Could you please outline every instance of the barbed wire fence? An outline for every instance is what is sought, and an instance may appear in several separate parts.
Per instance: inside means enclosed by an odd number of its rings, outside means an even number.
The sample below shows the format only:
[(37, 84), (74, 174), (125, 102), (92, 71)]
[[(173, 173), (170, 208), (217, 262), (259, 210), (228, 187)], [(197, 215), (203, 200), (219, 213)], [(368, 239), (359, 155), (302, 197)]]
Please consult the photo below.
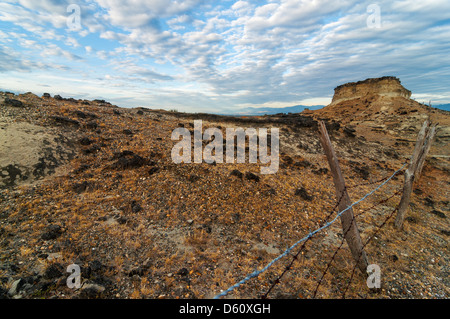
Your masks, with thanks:
[[(281, 280), (285, 273), (289, 271), (293, 263), (297, 260), (300, 253), (304, 248), (306, 244), (313, 236), (334, 224), (342, 214), (349, 210), (349, 209), (365, 200), (389, 182), (391, 179), (402, 171), (406, 165), (406, 162), (402, 167), (397, 170), (391, 175), (380, 180), (384, 181), (375, 188), (353, 203), (345, 209), (337, 213), (333, 219), (329, 220), (336, 210), (343, 198), (343, 192), (334, 207), (325, 219), (324, 223), (319, 227), (313, 231), (311, 231), (304, 237), (300, 239), (288, 248), (281, 254), (268, 263), (266, 266), (249, 274), (243, 279), (217, 295), (213, 299), (218, 299), (225, 296), (250, 280), (265, 272), (281, 259), (291, 253), (299, 244), (303, 243), (298, 252), (292, 256), (291, 262), (285, 267), (283, 271), (274, 282), (267, 292), (261, 297), (266, 299), (270, 292)], [(355, 184), (352, 188), (357, 187)], [(365, 185), (371, 184), (370, 182)]]
[[(419, 133), (417, 142), (412, 157), (391, 175), (374, 181), (350, 186), (346, 186), (343, 180), (337, 159), (328, 136), (324, 123), (320, 122), (321, 141), (326, 153), (332, 172), (337, 192), (337, 201), (318, 228), (312, 231), (289, 247), (281, 254), (272, 260), (264, 267), (249, 274), (240, 281), (215, 296), (214, 299), (220, 299), (247, 282), (265, 272), (277, 262), (283, 258), (290, 255), (291, 259), (281, 272), (271, 284), (266, 292), (260, 297), (265, 299), (281, 281), (285, 274), (293, 268), (293, 264), (297, 261), (299, 256), (305, 249), (307, 243), (317, 234), (334, 224), (338, 218), (348, 211), (351, 213), (346, 216), (351, 216), (351, 220), (345, 223), (349, 226), (344, 229), (344, 223), (342, 219), (343, 232), (342, 239), (332, 255), (321, 275), (313, 292), (313, 298), (315, 298), (323, 281), (338, 253), (342, 248), (346, 239), (346, 235), (350, 232), (352, 227), (354, 232), (356, 224), (356, 218), (386, 203), (394, 197), (402, 194), (402, 198), (400, 202), (386, 217), (381, 224), (377, 226), (375, 230), (360, 247), (356, 247), (359, 252), (358, 257), (353, 254), (354, 260), (354, 265), (349, 279), (342, 293), (344, 299), (355, 276), (356, 268), (361, 267), (359, 263), (362, 257), (365, 256), (365, 248), (397, 212), (397, 219), (395, 222), (398, 229), (399, 210), (400, 206), (408, 203), (409, 197), (405, 202), (405, 193), (410, 192), (415, 175), (419, 175), (425, 158), (430, 148), (436, 127), (426, 120), (423, 125)], [(353, 214), (352, 207), (361, 203), (384, 186), (403, 170), (409, 163), (409, 167), (405, 174), (405, 180), (403, 188), (396, 191), (389, 196), (378, 201), (370, 207), (357, 214)], [(339, 207), (349, 201), (347, 190), (353, 188), (374, 185), (379, 184), (374, 189), (367, 193), (358, 200), (352, 203), (332, 217)], [(302, 244), (295, 254), (290, 254), (299, 244)], [(356, 226), (356, 232), (359, 237), (359, 231)], [(404, 212), (402, 212), (401, 218), (404, 218)]]

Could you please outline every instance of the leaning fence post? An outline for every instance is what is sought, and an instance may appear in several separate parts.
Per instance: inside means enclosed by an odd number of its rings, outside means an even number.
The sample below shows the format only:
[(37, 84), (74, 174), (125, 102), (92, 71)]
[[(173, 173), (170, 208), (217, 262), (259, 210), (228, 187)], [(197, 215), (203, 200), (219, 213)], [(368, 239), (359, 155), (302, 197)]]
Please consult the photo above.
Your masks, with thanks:
[(419, 177), (422, 170), (425, 159), (431, 147), (432, 142), (435, 135), (436, 125), (430, 127), (431, 123), (427, 120), (423, 124), (421, 129), (419, 132), (414, 151), (411, 157), (409, 165), (405, 173), (403, 192), (402, 197), (400, 201), (396, 218), (394, 225), (398, 229), (402, 228), (408, 206), (409, 206), (413, 185), (414, 181)]
[[(336, 191), (337, 198), (341, 198), (339, 205), (339, 211), (342, 211), (348, 208), (351, 204), (351, 202), (345, 186), (345, 182), (334, 150), (332, 145), (325, 125), (323, 121), (319, 121), (320, 140), (325, 152), (330, 167)], [(341, 222), (346, 241), (350, 248), (352, 255), (363, 274), (367, 275), (367, 271), (368, 261), (367, 256), (364, 250), (359, 231), (356, 224), (352, 208), (350, 208), (340, 216)]]

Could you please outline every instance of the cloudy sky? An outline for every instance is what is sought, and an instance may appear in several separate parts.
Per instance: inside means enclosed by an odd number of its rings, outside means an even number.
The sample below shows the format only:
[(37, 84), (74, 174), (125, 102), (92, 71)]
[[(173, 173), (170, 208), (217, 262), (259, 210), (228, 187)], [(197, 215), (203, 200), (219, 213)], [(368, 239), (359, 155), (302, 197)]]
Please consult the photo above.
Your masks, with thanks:
[(228, 1), (192, 0), (83, 0), (0, 0), (0, 90), (19, 92), (31, 91), (39, 95), (45, 92), (83, 99), (104, 99), (123, 107), (142, 106), (192, 112), (220, 112), (243, 107), (282, 107), (300, 104), (307, 105), (326, 104), (330, 103), (334, 87), (344, 83), (387, 75), (398, 76), (405, 87), (413, 92), (413, 98), (421, 102), (431, 100), (433, 104), (450, 103), (450, 1), (446, 0), (365, 2), (349, 0), (322, 1), (282, 0)]

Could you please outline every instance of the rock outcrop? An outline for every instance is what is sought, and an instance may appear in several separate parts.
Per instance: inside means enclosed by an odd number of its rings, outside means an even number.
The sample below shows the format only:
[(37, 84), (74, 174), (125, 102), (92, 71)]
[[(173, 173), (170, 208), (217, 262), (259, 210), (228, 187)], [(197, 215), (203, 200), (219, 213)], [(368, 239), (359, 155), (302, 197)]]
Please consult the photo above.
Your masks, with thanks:
[(346, 83), (335, 88), (335, 92), (331, 104), (336, 104), (348, 100), (370, 96), (377, 95), (391, 97), (403, 97), (409, 99), (411, 95), (411, 92), (402, 86), (400, 81), (398, 78), (391, 76), (387, 76), (379, 78), (370, 78), (362, 81)]

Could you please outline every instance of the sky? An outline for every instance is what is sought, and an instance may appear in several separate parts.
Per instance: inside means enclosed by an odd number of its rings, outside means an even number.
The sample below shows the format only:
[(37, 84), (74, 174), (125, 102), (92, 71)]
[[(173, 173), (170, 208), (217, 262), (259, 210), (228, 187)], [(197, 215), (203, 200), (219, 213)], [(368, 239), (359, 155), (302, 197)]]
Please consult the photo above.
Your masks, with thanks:
[(179, 111), (221, 113), (248, 107), (286, 107), (296, 105), (328, 105), (337, 85), (382, 76), (397, 76), (417, 101), (435, 104), (450, 103), (450, 0), (404, 1), (311, 0), (223, 1), (197, 0), (59, 0), (0, 0), (0, 90), (21, 93), (30, 91), (38, 95), (46, 93), (79, 99), (103, 99), (122, 107), (141, 107), (175, 109)]

